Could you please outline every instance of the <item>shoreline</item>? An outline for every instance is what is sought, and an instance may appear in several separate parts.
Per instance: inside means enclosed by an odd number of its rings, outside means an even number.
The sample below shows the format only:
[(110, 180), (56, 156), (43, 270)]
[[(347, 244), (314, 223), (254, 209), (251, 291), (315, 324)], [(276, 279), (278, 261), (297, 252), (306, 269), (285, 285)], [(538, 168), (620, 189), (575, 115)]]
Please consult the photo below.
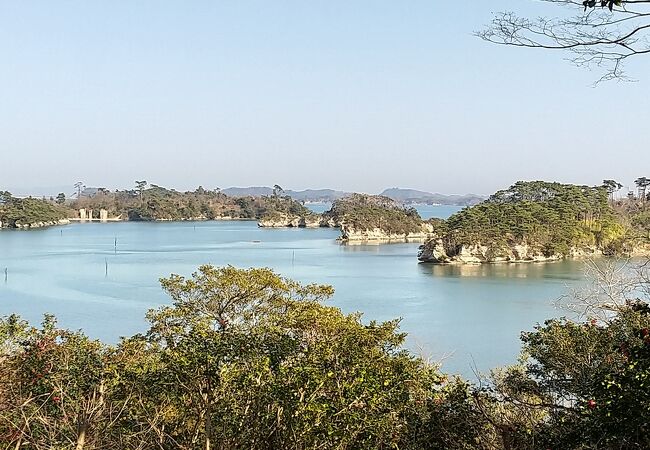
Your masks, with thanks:
[(178, 222), (198, 222), (221, 221), (244, 221), (248, 222), (255, 221), (259, 219), (221, 217), (212, 219), (198, 218), (168, 219), (142, 220), (132, 220), (117, 218), (100, 219), (98, 218), (89, 219), (71, 218), (62, 219), (57, 222), (52, 221), (48, 222), (36, 222), (28, 224), (20, 224), (14, 227), (0, 226), (0, 231), (5, 230), (21, 230), (40, 229), (58, 226), (63, 226), (72, 224), (99, 223), (103, 224), (110, 223), (125, 223), (129, 222), (134, 223)]
[(91, 219), (69, 218), (70, 223), (116, 223), (121, 222), (142, 223), (165, 222), (199, 222), (222, 221), (256, 221), (259, 219), (249, 218), (218, 217), (213, 219), (203, 218), (191, 218), (169, 219), (138, 220), (132, 220), (119, 218), (99, 219), (95, 218)]

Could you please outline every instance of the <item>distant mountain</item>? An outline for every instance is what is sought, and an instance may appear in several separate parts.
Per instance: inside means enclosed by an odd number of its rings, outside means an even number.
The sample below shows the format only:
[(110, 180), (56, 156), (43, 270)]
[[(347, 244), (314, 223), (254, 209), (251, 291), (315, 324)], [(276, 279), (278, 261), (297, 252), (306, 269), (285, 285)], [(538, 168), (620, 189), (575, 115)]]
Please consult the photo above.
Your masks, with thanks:
[[(380, 194), (402, 203), (408, 204), (417, 203), (467, 206), (477, 204), (485, 199), (480, 196), (472, 194), (462, 195), (448, 195), (433, 193), (411, 189), (391, 188), (385, 190)], [(287, 195), (298, 201), (305, 202), (332, 202), (341, 198), (350, 196), (353, 193), (328, 189), (308, 189), (299, 191), (289, 190), (284, 191), (284, 195)], [(242, 197), (251, 196), (256, 197), (273, 195), (273, 189), (270, 187), (254, 186), (252, 187), (232, 187), (222, 190), (221, 192), (232, 197)]]
[(68, 198), (75, 194), (76, 190), (72, 185), (54, 185), (52, 186), (39, 186), (31, 187), (9, 186), (4, 186), (0, 187), (0, 190), (7, 190), (17, 197), (25, 197), (29, 196), (36, 197), (43, 197), (49, 198), (50, 196), (55, 197), (58, 193), (63, 192)]
[(285, 195), (290, 195), (294, 199), (299, 201), (316, 202), (330, 202), (351, 195), (351, 193), (329, 189), (308, 189), (301, 191), (293, 191), (291, 190), (285, 191)]
[(222, 189), (221, 192), (226, 195), (233, 197), (245, 197), (249, 196), (256, 197), (272, 195), (273, 191), (272, 187), (266, 187), (255, 186), (251, 187), (231, 187), (226, 189)]
[[(298, 201), (309, 202), (331, 202), (340, 198), (350, 195), (350, 193), (328, 189), (308, 189), (300, 191), (286, 190), (283, 195), (287, 195)], [(232, 197), (242, 197), (251, 196), (255, 197), (272, 195), (274, 190), (270, 187), (233, 187), (221, 190), (222, 193)]]
[(382, 195), (403, 203), (408, 204), (418, 203), (431, 204), (470, 206), (482, 202), (485, 198), (475, 194), (457, 195), (458, 194), (447, 195), (422, 191), (412, 189), (390, 188), (385, 190), (379, 195)]

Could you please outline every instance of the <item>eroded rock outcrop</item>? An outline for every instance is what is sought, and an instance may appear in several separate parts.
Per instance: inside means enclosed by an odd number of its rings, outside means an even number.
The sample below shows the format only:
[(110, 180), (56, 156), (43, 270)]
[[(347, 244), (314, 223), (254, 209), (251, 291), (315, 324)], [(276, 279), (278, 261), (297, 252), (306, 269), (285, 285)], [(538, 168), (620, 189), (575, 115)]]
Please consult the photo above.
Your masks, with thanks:
[(415, 209), (405, 207), (401, 204), (387, 197), (362, 194), (355, 194), (334, 202), (331, 209), (323, 215), (341, 227), (340, 241), (350, 243), (361, 243), (366, 242), (379, 243), (402, 242), (422, 242), (431, 236), (432, 228), (430, 224), (423, 222)]
[(292, 215), (281, 213), (283, 214), (277, 214), (263, 218), (258, 221), (258, 226), (265, 228), (285, 228), (289, 227), (304, 228), (334, 227), (338, 225), (332, 220), (330, 218), (315, 214), (303, 216), (299, 215)]
[(398, 202), (386, 197), (361, 194), (355, 194), (335, 201), (330, 210), (322, 214), (299, 215), (284, 213), (272, 213), (258, 221), (258, 226), (263, 227), (274, 228), (297, 227), (301, 228), (338, 227), (342, 230), (339, 240), (343, 242), (356, 243), (370, 242), (375, 243), (404, 242), (421, 242), (431, 237), (432, 233), (432, 228), (430, 224), (424, 222), (413, 208), (406, 208)]
[(70, 219), (62, 219), (55, 221), (41, 221), (29, 223), (23, 223), (17, 222), (14, 224), (14, 228), (19, 229), (31, 229), (40, 228), (59, 225), (65, 225), (70, 223)]
[(437, 237), (429, 240), (420, 249), (418, 257), (422, 262), (449, 263), (543, 262), (571, 258), (591, 257), (602, 255), (631, 255), (638, 246), (637, 232), (629, 226), (633, 221), (614, 210), (608, 198), (608, 190), (603, 186), (583, 186), (541, 181), (520, 181), (506, 189), (498, 191), (480, 204), (461, 210), (438, 224)]
[(420, 230), (416, 230), (404, 232), (395, 231), (391, 232), (377, 227), (371, 228), (357, 228), (353, 225), (344, 222), (341, 225), (341, 235), (339, 239), (344, 242), (353, 243), (363, 243), (370, 242), (375, 243), (408, 242), (422, 242), (432, 237), (432, 230), (428, 224), (422, 224)]
[(600, 256), (604, 253), (596, 247), (572, 247), (567, 254), (546, 251), (542, 248), (522, 242), (506, 244), (497, 246), (478, 243), (472, 244), (454, 244), (437, 237), (427, 241), (424, 245), (420, 246), (418, 258), (421, 262), (439, 263), (443, 264), (447, 263), (470, 264), (496, 263), (533, 262), (546, 262), (557, 261), (569, 257), (577, 258), (584, 257)]

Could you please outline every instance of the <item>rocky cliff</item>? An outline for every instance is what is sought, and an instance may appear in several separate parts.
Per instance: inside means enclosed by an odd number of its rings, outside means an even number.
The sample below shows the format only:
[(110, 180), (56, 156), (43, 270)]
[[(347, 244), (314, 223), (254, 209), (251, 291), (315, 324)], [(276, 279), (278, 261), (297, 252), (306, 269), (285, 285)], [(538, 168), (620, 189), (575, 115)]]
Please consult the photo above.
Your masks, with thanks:
[(447, 219), (436, 224), (435, 236), (420, 247), (418, 257), (420, 261), (439, 263), (473, 263), (554, 261), (567, 258), (604, 255), (629, 254), (636, 245), (629, 227), (611, 207), (606, 189), (602, 186), (583, 186), (541, 181), (521, 181), (492, 195), (485, 201), (475, 206), (463, 209)]
[(452, 245), (441, 238), (437, 237), (429, 240), (419, 248), (418, 259), (422, 262), (471, 264), (521, 262), (544, 262), (557, 261), (569, 257), (582, 257), (599, 256), (603, 254), (602, 250), (595, 247), (572, 247), (567, 254), (546, 251), (542, 248), (522, 242), (497, 246), (478, 243), (470, 244)]
[(432, 232), (431, 227), (427, 224), (423, 224), (419, 230), (405, 231), (389, 231), (377, 227), (371, 228), (357, 228), (353, 225), (345, 223), (341, 223), (341, 235), (339, 239), (344, 242), (353, 243), (364, 243), (368, 242), (377, 243), (418, 242), (423, 242), (432, 236)]
[(277, 228), (290, 227), (312, 228), (321, 227), (340, 227), (341, 233), (339, 240), (343, 242), (361, 243), (366, 242), (380, 243), (401, 242), (421, 242), (432, 236), (433, 227), (422, 220), (414, 209), (403, 207), (400, 203), (386, 197), (361, 194), (354, 194), (342, 199), (336, 200), (329, 211), (322, 214), (305, 214), (273, 213), (261, 219), (257, 224), (261, 227)]
[(331, 209), (322, 215), (341, 227), (340, 240), (344, 242), (369, 242), (380, 243), (418, 241), (422, 241), (431, 236), (432, 229), (430, 225), (422, 221), (416, 210), (412, 208), (405, 208), (402, 204), (384, 196), (376, 196), (361, 194), (355, 194), (334, 202)]
[(42, 199), (38, 199), (30, 197), (22, 198), (13, 197), (9, 192), (4, 191), (0, 191), (0, 227), (25, 229), (64, 224), (70, 222), (66, 219), (67, 213), (64, 207), (53, 202)]
[(275, 215), (265, 217), (258, 221), (258, 226), (265, 228), (284, 228), (288, 227), (305, 228), (334, 227), (339, 226), (333, 219), (318, 214), (302, 215), (283, 214), (273, 214)]

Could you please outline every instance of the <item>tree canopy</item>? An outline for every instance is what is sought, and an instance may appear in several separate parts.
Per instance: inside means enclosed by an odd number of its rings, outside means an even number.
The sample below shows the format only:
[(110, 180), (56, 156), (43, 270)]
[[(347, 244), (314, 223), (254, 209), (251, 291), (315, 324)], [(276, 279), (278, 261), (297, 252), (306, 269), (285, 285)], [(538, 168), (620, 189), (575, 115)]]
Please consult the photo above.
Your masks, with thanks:
[(58, 204), (45, 200), (30, 197), (24, 198), (18, 198), (5, 191), (0, 193), (0, 221), (3, 226), (13, 228), (22, 225), (28, 225), (42, 222), (46, 223), (51, 222), (56, 222), (67, 217), (67, 211)]
[(619, 222), (613, 210), (608, 203), (608, 193), (605, 187), (601, 186), (592, 187), (539, 181), (516, 183), (508, 189), (498, 191), (481, 204), (467, 208), (451, 216), (444, 224), (442, 232), (452, 245), (468, 245), (476, 243), (498, 247), (507, 245), (512, 242), (524, 243), (540, 248), (546, 254), (569, 254), (570, 250), (577, 246), (597, 246), (601, 248), (615, 250), (625, 234), (625, 229)]
[(230, 197), (216, 190), (210, 191), (200, 186), (194, 191), (181, 192), (153, 184), (149, 184), (145, 181), (137, 181), (135, 189), (110, 192), (106, 190), (98, 190), (97, 194), (90, 197), (83, 197), (72, 202), (69, 207), (76, 210), (82, 208), (95, 210), (106, 209), (111, 216), (120, 216), (136, 221), (198, 219), (212, 219), (220, 217), (226, 217), (246, 219), (258, 219), (277, 212), (308, 215), (310, 211), (299, 203), (287, 196), (276, 195), (264, 197)]
[(404, 350), (398, 319), (382, 323), (362, 320), (360, 313), (347, 315), (324, 303), (334, 292), (330, 286), (298, 283), (266, 269), (202, 266), (189, 277), (173, 275), (160, 281), (172, 302), (148, 313), (149, 331), (126, 338), (113, 347), (91, 339), (80, 332), (61, 329), (50, 315), (36, 328), (14, 315), (0, 319), (0, 448), (15, 449), (223, 449), (426, 449), (489, 450), (532, 449), (648, 449), (650, 358), (650, 309), (647, 304), (648, 266), (615, 284), (605, 268), (599, 268), (610, 288), (601, 280), (595, 283), (600, 290), (580, 298), (592, 304), (586, 321), (552, 319), (522, 335), (523, 349), (520, 364), (500, 369), (477, 384), (446, 376), (434, 365)]
[(384, 196), (360, 194), (354, 194), (334, 201), (330, 210), (325, 213), (326, 217), (331, 219), (336, 223), (344, 223), (358, 230), (370, 230), (377, 228), (389, 233), (404, 234), (422, 231), (423, 222), (416, 209), (411, 207), (406, 207), (396, 201)]

